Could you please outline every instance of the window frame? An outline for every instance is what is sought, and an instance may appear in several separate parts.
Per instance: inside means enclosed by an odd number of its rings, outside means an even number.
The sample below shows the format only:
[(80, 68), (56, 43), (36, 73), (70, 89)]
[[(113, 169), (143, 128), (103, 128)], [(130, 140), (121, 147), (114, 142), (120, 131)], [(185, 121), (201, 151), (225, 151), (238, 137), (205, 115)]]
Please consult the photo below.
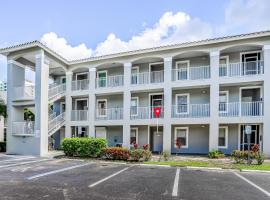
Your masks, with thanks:
[[(223, 149), (227, 149), (228, 147), (228, 126), (219, 126), (219, 130), (220, 129), (224, 128), (225, 130), (225, 146), (220, 146), (219, 144), (219, 140), (218, 143), (218, 148)], [(218, 134), (218, 141), (220, 137), (219, 138), (220, 131)]]
[(107, 103), (107, 99), (97, 99), (97, 110), (100, 108), (98, 106), (99, 102), (104, 101), (106, 104), (105, 115), (100, 115), (99, 111), (98, 113), (98, 117), (107, 117), (107, 108), (108, 110)]
[[(175, 64), (175, 68), (177, 72), (176, 74), (175, 72), (176, 76), (177, 77), (175, 77), (177, 81), (180, 81), (189, 80), (189, 76), (190, 66), (190, 60), (183, 60), (179, 61), (176, 61)], [(178, 74), (179, 68), (181, 68), (177, 65), (180, 63), (187, 63), (187, 79), (179, 79)]]
[(226, 100), (227, 98), (226, 103), (226, 110), (222, 111), (224, 110), (219, 110), (219, 113), (228, 113), (228, 109), (229, 97), (229, 91), (227, 90), (223, 90), (225, 91), (219, 91), (219, 105), (221, 103), (220, 100), (220, 94), (225, 94), (226, 96)]
[[(189, 110), (190, 98), (190, 93), (184, 93), (182, 94), (176, 94), (175, 97), (176, 113), (177, 114), (189, 114)], [(187, 112), (178, 112), (178, 105), (179, 107), (178, 102), (178, 97), (182, 97), (180, 96), (187, 96)]]
[(186, 130), (186, 145), (185, 146), (181, 146), (181, 148), (183, 148), (187, 149), (189, 145), (188, 146), (189, 140), (189, 127), (175, 127), (174, 132), (174, 147), (177, 148), (176, 144), (175, 140), (176, 142), (177, 130)]
[(131, 103), (133, 99), (136, 99), (137, 101), (137, 110), (136, 114), (131, 114), (131, 116), (138, 116), (139, 112), (139, 97), (137, 96), (135, 97), (131, 97)]

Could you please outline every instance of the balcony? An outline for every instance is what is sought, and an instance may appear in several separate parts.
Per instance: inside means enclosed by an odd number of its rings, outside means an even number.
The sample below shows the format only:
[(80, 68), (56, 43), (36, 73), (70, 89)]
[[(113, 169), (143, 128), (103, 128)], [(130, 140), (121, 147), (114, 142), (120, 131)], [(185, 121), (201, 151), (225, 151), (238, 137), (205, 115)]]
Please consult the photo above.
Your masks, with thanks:
[(96, 120), (122, 120), (123, 118), (123, 108), (109, 108), (107, 109), (97, 109), (96, 112)]
[(172, 70), (172, 81), (176, 81), (191, 80), (196, 80), (209, 79), (210, 77), (210, 66), (200, 66), (198, 67), (190, 67), (175, 69)]
[(124, 76), (122, 75), (116, 75), (114, 76), (110, 76), (102, 78), (97, 78), (96, 81), (96, 88), (107, 88), (120, 87), (124, 85)]
[(89, 79), (85, 79), (81, 80), (78, 80), (72, 81), (72, 91), (76, 91), (87, 90), (89, 89)]
[(259, 116), (263, 116), (263, 110), (264, 102), (260, 101), (257, 101), (253, 102), (239, 102), (221, 103), (219, 105), (219, 116), (224, 117), (238, 117), (242, 116), (249, 117)]
[(131, 85), (140, 85), (154, 83), (163, 83), (164, 81), (164, 71), (151, 71), (153, 72), (149, 72), (135, 73), (131, 75)]
[(187, 105), (176, 105), (172, 106), (172, 118), (196, 118), (209, 117), (210, 115), (210, 104), (191, 104)]
[[(154, 111), (155, 107), (131, 107), (130, 114), (130, 118), (131, 120), (146, 119), (155, 119), (156, 117)], [(160, 118), (164, 118), (164, 109), (165, 108), (161, 107), (161, 111), (159, 119)]]
[(34, 86), (22, 86), (20, 87), (14, 87), (14, 100), (33, 100), (35, 95), (35, 90)]
[(88, 121), (88, 110), (72, 110), (71, 113), (71, 121)]
[(241, 62), (237, 63), (221, 64), (219, 67), (219, 76), (222, 77), (239, 77), (246, 76), (259, 75), (264, 73), (264, 62), (262, 61), (251, 61), (249, 62)]
[(34, 122), (32, 121), (25, 121), (21, 122), (13, 122), (12, 125), (12, 135), (19, 136), (34, 136)]

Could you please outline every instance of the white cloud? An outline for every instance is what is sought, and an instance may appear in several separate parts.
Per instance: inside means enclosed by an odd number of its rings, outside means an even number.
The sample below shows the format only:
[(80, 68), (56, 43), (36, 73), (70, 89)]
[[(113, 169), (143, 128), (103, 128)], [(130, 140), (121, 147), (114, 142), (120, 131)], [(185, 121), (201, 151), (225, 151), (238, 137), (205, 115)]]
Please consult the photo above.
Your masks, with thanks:
[(270, 5), (269, 0), (231, 0), (225, 10), (225, 15), (224, 24), (217, 28), (218, 30), (221, 34), (236, 33), (241, 33), (257, 31), (265, 30), (270, 29)]
[(47, 33), (42, 36), (41, 41), (43, 43), (50, 48), (64, 57), (70, 60), (78, 59), (82, 58), (89, 57), (92, 55), (92, 50), (87, 48), (85, 44), (83, 43), (77, 46), (72, 47), (72, 46), (68, 44), (65, 38), (62, 38), (58, 37), (56, 33), (52, 32), (48, 33)]
[(95, 56), (119, 52), (152, 47), (170, 43), (183, 42), (202, 39), (207, 38), (212, 36), (212, 30), (210, 25), (204, 22), (197, 18), (191, 18), (188, 14), (181, 12), (177, 12), (175, 15), (171, 12), (165, 12), (161, 17), (157, 23), (151, 28), (146, 28), (146, 24), (144, 22), (145, 30), (139, 34), (134, 36), (128, 41), (124, 41), (117, 37), (114, 33), (110, 33), (106, 39), (106, 40), (102, 42), (97, 45), (96, 49), (87, 48), (85, 44), (81, 44), (73, 47), (67, 43), (66, 39), (58, 37), (56, 33), (47, 33), (43, 35), (41, 41), (43, 43), (69, 60), (83, 58), (95, 55)]

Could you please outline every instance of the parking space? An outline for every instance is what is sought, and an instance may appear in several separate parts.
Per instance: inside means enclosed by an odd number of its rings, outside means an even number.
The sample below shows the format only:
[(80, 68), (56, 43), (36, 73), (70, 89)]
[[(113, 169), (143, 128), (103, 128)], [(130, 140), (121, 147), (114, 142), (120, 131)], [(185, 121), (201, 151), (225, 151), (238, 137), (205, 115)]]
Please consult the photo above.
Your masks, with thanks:
[(268, 193), (270, 192), (270, 174), (261, 174), (233, 172), (195, 170), (183, 168), (159, 167), (131, 165), (91, 162), (79, 160), (59, 159), (29, 158), (25, 158), (25, 160), (20, 160), (21, 157), (12, 157), (8, 163), (0, 163), (0, 187), (1, 199), (106, 199), (207, 199), (209, 200), (214, 199), (269, 199)]

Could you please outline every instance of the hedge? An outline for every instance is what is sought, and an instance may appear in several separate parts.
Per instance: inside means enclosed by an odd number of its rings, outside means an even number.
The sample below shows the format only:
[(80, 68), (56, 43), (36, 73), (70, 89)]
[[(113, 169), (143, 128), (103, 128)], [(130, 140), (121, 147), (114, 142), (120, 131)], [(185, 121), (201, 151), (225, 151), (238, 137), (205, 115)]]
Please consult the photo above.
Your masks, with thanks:
[(6, 142), (0, 142), (0, 152), (6, 152)]
[(62, 143), (62, 148), (64, 152), (67, 156), (72, 156), (87, 157), (96, 158), (94, 157), (99, 157), (103, 149), (107, 146), (107, 142), (106, 139), (100, 138), (65, 138)]

